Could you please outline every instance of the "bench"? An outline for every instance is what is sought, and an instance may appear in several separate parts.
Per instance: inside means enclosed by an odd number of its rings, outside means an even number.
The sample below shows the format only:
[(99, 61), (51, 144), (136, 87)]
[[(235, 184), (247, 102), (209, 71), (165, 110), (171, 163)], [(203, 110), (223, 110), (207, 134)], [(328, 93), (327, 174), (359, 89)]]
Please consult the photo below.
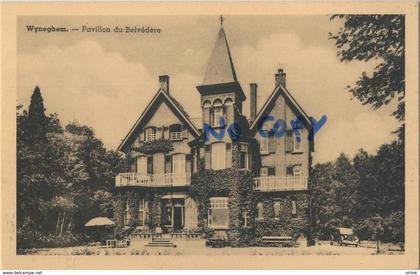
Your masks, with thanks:
[(226, 239), (212, 238), (210, 238), (206, 240), (205, 245), (206, 247), (221, 248), (225, 247), (228, 243)]
[(273, 246), (271, 245), (278, 246), (292, 246), (292, 237), (290, 236), (263, 236), (261, 239), (261, 243), (265, 245), (268, 245)]

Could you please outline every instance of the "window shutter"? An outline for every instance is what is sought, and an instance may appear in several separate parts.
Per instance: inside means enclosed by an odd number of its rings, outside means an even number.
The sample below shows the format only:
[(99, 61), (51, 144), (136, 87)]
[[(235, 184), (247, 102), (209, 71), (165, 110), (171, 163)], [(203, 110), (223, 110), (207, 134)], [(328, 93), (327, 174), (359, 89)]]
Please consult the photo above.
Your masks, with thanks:
[(185, 170), (186, 173), (191, 173), (191, 155), (186, 155), (186, 159)]
[(183, 126), (182, 134), (182, 138), (184, 139), (188, 139), (188, 133), (189, 135), (187, 127)]
[(139, 143), (143, 141), (144, 141), (144, 132), (142, 131), (140, 131), (139, 136)]
[(275, 153), (276, 149), (275, 148), (275, 139), (274, 135), (269, 135), (268, 140), (268, 149), (269, 153)]
[(286, 152), (292, 152), (293, 150), (293, 138), (294, 138), (292, 130), (287, 130), (286, 137)]
[(163, 136), (163, 129), (159, 127), (160, 128), (156, 128), (156, 139), (161, 139)]
[(226, 163), (226, 168), (231, 168), (232, 164), (232, 156), (231, 143), (226, 143), (226, 157), (225, 155)]
[(210, 145), (205, 145), (205, 150), (204, 154), (205, 160), (205, 169), (210, 169), (211, 165), (211, 156)]
[(171, 157), (170, 155), (166, 155), (165, 158), (165, 173), (171, 173), (172, 171)]

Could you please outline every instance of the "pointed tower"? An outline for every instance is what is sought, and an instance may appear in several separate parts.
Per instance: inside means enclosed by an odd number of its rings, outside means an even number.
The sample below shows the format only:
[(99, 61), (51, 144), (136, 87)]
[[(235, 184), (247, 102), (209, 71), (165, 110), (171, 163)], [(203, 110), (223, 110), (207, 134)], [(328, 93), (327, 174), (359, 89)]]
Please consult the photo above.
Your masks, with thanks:
[(246, 98), (237, 78), (231, 54), (225, 32), (223, 28), (223, 20), (221, 16), (221, 26), (209, 60), (202, 84), (196, 87), (201, 95), (201, 100), (203, 115), (203, 123), (207, 123), (215, 127), (219, 127), (219, 118), (223, 117), (227, 125), (237, 120), (242, 112), (242, 103)]

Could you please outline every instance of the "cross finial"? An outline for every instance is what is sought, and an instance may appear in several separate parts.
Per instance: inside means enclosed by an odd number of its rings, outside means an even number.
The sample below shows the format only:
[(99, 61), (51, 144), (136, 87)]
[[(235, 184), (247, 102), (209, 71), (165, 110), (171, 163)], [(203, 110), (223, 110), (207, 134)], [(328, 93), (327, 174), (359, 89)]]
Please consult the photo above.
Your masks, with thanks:
[(220, 18), (219, 16), (221, 27), (223, 27), (223, 23), (224, 19), (223, 20), (223, 15), (220, 15)]

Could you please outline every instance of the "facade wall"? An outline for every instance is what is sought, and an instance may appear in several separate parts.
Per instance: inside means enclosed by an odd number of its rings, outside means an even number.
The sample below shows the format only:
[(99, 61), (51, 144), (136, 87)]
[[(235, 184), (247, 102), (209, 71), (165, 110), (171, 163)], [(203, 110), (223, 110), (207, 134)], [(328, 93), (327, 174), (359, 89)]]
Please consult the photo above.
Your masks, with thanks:
[[(309, 176), (309, 150), (308, 131), (305, 127), (302, 131), (301, 148), (301, 152), (287, 152), (287, 145), (288, 139), (286, 134), (279, 138), (275, 137), (275, 152), (271, 153), (261, 154), (261, 167), (275, 167), (275, 176), (286, 176), (287, 166), (302, 165), (302, 175)], [(281, 119), (287, 123), (287, 130), (291, 130), (292, 128), (290, 124), (290, 120), (294, 120), (298, 117), (288, 105), (284, 97), (280, 96), (276, 100), (272, 110), (267, 114), (274, 117), (274, 121), (264, 123), (269, 127), (266, 129), (271, 129), (274, 123), (279, 119)], [(261, 145), (262, 136), (257, 132), (255, 136)]]

